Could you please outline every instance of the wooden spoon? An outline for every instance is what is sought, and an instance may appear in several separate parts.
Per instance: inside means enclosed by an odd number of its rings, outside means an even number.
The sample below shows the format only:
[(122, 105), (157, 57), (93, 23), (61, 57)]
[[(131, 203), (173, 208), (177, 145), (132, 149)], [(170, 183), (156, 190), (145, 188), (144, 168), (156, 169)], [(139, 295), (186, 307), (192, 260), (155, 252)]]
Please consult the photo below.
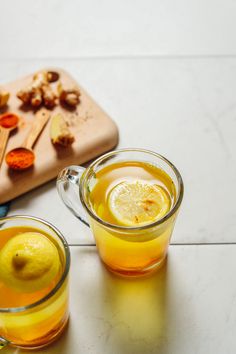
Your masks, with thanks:
[(35, 156), (34, 152), (33, 152), (32, 148), (38, 137), (46, 125), (51, 115), (51, 113), (45, 109), (41, 109), (41, 110), (37, 112), (33, 123), (31, 129), (22, 146), (16, 148), (8, 152), (6, 156), (6, 162), (11, 169), (18, 170), (22, 170), (26, 169), (30, 167), (34, 164)]
[(18, 116), (12, 113), (5, 113), (0, 116), (0, 168), (2, 163), (5, 151), (9, 137), (10, 134), (12, 130), (16, 129), (19, 122), (19, 120)]

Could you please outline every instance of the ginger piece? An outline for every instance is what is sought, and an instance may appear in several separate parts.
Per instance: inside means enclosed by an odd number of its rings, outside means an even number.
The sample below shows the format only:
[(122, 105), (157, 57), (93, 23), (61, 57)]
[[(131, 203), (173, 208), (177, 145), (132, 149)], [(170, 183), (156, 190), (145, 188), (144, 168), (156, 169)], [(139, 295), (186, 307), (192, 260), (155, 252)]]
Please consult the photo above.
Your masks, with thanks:
[[(57, 81), (59, 78), (59, 73), (52, 71), (41, 71), (33, 74), (33, 79), (31, 84), (17, 93), (17, 97), (25, 104), (31, 105), (33, 107), (38, 107), (43, 104), (46, 108), (53, 108), (57, 103), (57, 96), (52, 89), (50, 83)], [(80, 93), (77, 88), (65, 89), (60, 82), (57, 88), (60, 101), (71, 107), (75, 108), (80, 101)]]
[(58, 90), (59, 98), (62, 103), (66, 103), (68, 105), (72, 107), (76, 107), (79, 104), (80, 100), (80, 95), (81, 95), (80, 91), (76, 88), (67, 89), (63, 87), (61, 83), (59, 83), (57, 88)]
[(43, 84), (41, 88), (43, 99), (44, 105), (48, 108), (52, 108), (56, 105), (56, 101), (57, 97), (54, 93), (50, 86), (47, 84)]
[(36, 72), (38, 73), (34, 74), (32, 84), (32, 89), (42, 89), (40, 88), (44, 85), (47, 85), (48, 83), (47, 77), (47, 73), (44, 71), (40, 71), (42, 72)]
[(40, 90), (36, 90), (32, 92), (31, 95), (30, 102), (33, 107), (39, 107), (42, 103), (42, 94)]
[(69, 128), (66, 123), (64, 116), (62, 114), (58, 113), (59, 114), (54, 115), (51, 120), (50, 133), (51, 140), (54, 145), (60, 145), (66, 147), (70, 146), (74, 141), (75, 139), (71, 132), (70, 132)]
[(55, 71), (39, 71), (41, 72), (37, 72), (33, 77), (34, 82), (38, 82), (41, 87), (40, 83), (41, 84), (43, 84), (55, 82), (59, 79), (59, 73)]
[(25, 104), (31, 105), (33, 107), (38, 107), (42, 104), (43, 104), (48, 108), (52, 108), (56, 105), (56, 101), (57, 97), (50, 86), (48, 78), (48, 72), (44, 71), (43, 71), (35, 73), (31, 84), (17, 93), (17, 97)]
[(32, 92), (31, 93), (31, 88), (29, 85), (28, 87), (17, 92), (17, 97), (25, 104), (30, 104)]
[(42, 101), (42, 94), (41, 89), (36, 87), (29, 86), (27, 87), (19, 91), (18, 90), (17, 97), (24, 103), (22, 104), (30, 105), (33, 107), (38, 107), (41, 105)]
[(7, 103), (9, 99), (10, 95), (10, 93), (2, 88), (0, 88), (0, 108), (4, 107)]

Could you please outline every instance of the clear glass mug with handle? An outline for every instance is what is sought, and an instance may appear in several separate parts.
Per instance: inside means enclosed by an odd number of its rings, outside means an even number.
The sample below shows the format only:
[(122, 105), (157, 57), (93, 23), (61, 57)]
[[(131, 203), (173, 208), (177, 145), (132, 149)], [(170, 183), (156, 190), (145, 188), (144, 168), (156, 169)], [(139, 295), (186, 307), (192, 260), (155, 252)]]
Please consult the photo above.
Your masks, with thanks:
[[(128, 276), (138, 276), (151, 272), (159, 267), (165, 259), (170, 239), (178, 212), (183, 196), (183, 182), (180, 174), (174, 165), (162, 156), (152, 151), (141, 149), (124, 149), (110, 152), (102, 156), (95, 161), (87, 168), (79, 166), (70, 166), (61, 171), (57, 180), (57, 188), (60, 196), (65, 204), (76, 217), (92, 229), (100, 258), (110, 270), (121, 275)], [(91, 205), (90, 200), (90, 193), (96, 182), (96, 175), (103, 169), (114, 164), (114, 170), (117, 163), (123, 163), (128, 161), (139, 163), (145, 163), (155, 166), (169, 176), (173, 184), (176, 191), (176, 196), (175, 201), (168, 213), (158, 220), (145, 225), (137, 226), (124, 226), (111, 223), (99, 216)]]
[[(58, 229), (49, 223), (41, 219), (30, 216), (16, 215), (18, 216), (12, 216), (0, 218), (0, 245), (2, 248), (7, 233), (11, 238), (12, 236), (8, 234), (15, 228), (18, 230), (29, 230), (32, 232), (40, 232), (48, 236), (57, 248), (61, 265), (60, 277), (56, 279), (53, 286), (49, 292), (44, 292), (44, 295), (37, 295), (37, 300), (23, 306), (7, 306), (8, 303), (12, 303), (13, 295), (11, 288), (5, 287), (0, 278), (0, 292), (1, 303), (4, 302), (4, 307), (0, 307), (0, 350), (8, 345), (28, 349), (37, 349), (46, 346), (58, 338), (63, 331), (67, 323), (69, 316), (69, 295), (68, 276), (70, 265), (70, 254), (69, 247), (65, 239)], [(36, 295), (35, 293), (27, 294), (23, 291), (18, 294), (14, 294), (14, 302), (18, 303), (18, 295), (20, 303), (25, 295), (32, 300)]]

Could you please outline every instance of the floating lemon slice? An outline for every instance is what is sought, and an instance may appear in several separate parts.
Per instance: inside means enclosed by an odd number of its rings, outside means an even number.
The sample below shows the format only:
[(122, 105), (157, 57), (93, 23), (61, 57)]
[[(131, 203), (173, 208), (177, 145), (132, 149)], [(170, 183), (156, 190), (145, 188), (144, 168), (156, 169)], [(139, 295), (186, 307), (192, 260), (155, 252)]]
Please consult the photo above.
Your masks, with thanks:
[(170, 198), (166, 191), (160, 185), (154, 185), (144, 181), (138, 180), (134, 181), (128, 181), (120, 183), (113, 188), (110, 193), (108, 203), (110, 211), (119, 224), (126, 226), (141, 226), (161, 219), (170, 210), (171, 204)]
[(34, 292), (47, 287), (57, 275), (60, 268), (60, 261), (58, 251), (55, 245), (44, 235), (36, 232), (27, 232), (18, 235), (9, 240), (4, 246), (0, 252), (0, 279), (8, 286), (22, 292)]

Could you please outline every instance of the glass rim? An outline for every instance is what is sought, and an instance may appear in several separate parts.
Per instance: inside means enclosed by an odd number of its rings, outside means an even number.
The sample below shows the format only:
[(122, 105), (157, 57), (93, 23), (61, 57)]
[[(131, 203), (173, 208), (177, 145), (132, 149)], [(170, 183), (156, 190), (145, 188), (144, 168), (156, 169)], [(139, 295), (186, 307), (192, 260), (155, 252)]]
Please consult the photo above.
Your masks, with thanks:
[(50, 292), (35, 302), (28, 305), (17, 307), (1, 308), (0, 306), (0, 313), (15, 313), (22, 312), (27, 310), (32, 309), (42, 304), (56, 294), (56, 292), (60, 289), (64, 282), (69, 272), (71, 259), (69, 246), (65, 238), (62, 234), (55, 226), (48, 222), (40, 218), (32, 216), (26, 215), (10, 215), (12, 216), (8, 216), (0, 218), (0, 223), (4, 222), (5, 221), (10, 221), (15, 219), (19, 219), (24, 220), (24, 219), (36, 221), (45, 225), (55, 232), (58, 237), (62, 243), (65, 253), (65, 268), (60, 278), (57, 283)]
[[(104, 226), (114, 230), (133, 231), (139, 231), (158, 226), (162, 224), (170, 218), (179, 208), (181, 204), (183, 198), (184, 190), (184, 186), (182, 178), (180, 173), (176, 167), (169, 160), (163, 156), (153, 151), (147, 149), (137, 148), (122, 148), (124, 149), (119, 149), (111, 151), (103, 155), (98, 158), (89, 166), (86, 169), (81, 180), (81, 185), (79, 189), (80, 197), (82, 204), (90, 216), (98, 222)], [(139, 226), (122, 226), (113, 224), (106, 221), (102, 219), (94, 213), (92, 209), (88, 206), (84, 199), (84, 185), (86, 181), (86, 178), (91, 170), (95, 167), (94, 166), (100, 163), (105, 159), (114, 155), (118, 154), (124, 152), (139, 152), (148, 154), (158, 158), (164, 161), (174, 172), (178, 182), (179, 190), (175, 203), (168, 213), (158, 220), (148, 224)]]

